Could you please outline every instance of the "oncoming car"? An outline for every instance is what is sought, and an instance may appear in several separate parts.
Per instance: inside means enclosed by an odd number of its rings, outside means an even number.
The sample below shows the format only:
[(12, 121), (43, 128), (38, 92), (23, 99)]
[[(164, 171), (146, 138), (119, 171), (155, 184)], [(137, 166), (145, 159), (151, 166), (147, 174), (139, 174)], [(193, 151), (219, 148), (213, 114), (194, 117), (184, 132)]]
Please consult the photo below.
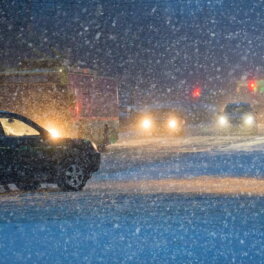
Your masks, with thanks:
[(222, 132), (227, 133), (244, 133), (257, 134), (258, 130), (258, 126), (256, 117), (254, 112), (250, 104), (248, 103), (240, 102), (236, 102), (238, 103), (230, 103), (226, 105), (224, 110), (222, 114), (218, 117), (217, 124), (218, 129)]
[(138, 128), (146, 135), (166, 135), (179, 136), (184, 134), (184, 130), (185, 122), (184, 118), (175, 110), (173, 109), (154, 109), (146, 112), (141, 115), (138, 121)]
[(38, 188), (42, 182), (49, 183), (56, 183), (63, 190), (68, 190), (77, 191), (82, 189), (93, 173), (99, 169), (100, 163), (100, 154), (97, 149), (95, 144), (91, 141), (79, 139), (54, 138), (51, 133), (26, 117), (13, 113), (4, 111), (0, 111), (0, 184), (4, 185), (15, 183), (19, 189), (26, 190), (34, 190)]

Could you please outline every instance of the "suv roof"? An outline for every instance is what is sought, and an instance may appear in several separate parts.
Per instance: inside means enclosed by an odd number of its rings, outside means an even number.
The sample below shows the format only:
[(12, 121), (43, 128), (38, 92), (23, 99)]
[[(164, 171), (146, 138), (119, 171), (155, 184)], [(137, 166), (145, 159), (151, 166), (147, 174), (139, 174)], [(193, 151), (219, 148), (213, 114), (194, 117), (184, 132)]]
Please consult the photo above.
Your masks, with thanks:
[(225, 106), (227, 107), (228, 106), (239, 107), (240, 106), (251, 107), (250, 103), (242, 102), (236, 102), (232, 103), (229, 103)]
[(230, 113), (235, 112), (239, 113), (252, 112), (253, 110), (250, 104), (249, 103), (241, 102), (237, 102), (235, 103), (230, 103), (225, 106), (224, 112), (226, 113)]

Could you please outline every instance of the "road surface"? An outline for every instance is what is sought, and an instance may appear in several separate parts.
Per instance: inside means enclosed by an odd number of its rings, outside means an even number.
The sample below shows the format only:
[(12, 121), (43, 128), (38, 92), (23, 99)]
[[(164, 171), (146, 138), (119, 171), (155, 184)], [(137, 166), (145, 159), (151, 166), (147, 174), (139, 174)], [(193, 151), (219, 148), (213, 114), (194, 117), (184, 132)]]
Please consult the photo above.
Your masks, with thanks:
[(79, 193), (45, 192), (39, 192), (35, 194), (21, 194), (10, 197), (4, 196), (1, 200), (0, 231), (0, 263), (62, 263), (185, 263), (263, 263), (264, 239), (263, 221), (264, 217), (264, 199), (260, 197), (236, 196), (218, 196), (166, 194), (93, 194), (84, 191)]
[(263, 263), (264, 255), (264, 202), (263, 137), (207, 137), (134, 139), (121, 140), (118, 144), (111, 146), (107, 152), (103, 154), (102, 167), (87, 184), (83, 192), (60, 192), (54, 185), (35, 193), (15, 191), (0, 194), (0, 263), (152, 263)]
[[(106, 152), (102, 154), (102, 164), (100, 169), (86, 185), (85, 190), (90, 192), (94, 191), (99, 192), (117, 192), (115, 191), (130, 192), (130, 194), (132, 189), (136, 192), (166, 192), (223, 193), (237, 193), (264, 194), (262, 179), (264, 179), (264, 155), (261, 153), (264, 148), (264, 137), (258, 136), (231, 136), (227, 137), (203, 136), (196, 136), (173, 138), (134, 138), (123, 136), (119, 142), (110, 146)], [(49, 190), (53, 190), (57, 186), (46, 185), (42, 185)], [(18, 191), (13, 185), (11, 189)]]
[(211, 136), (192, 136), (188, 137), (168, 138), (163, 137), (159, 138), (154, 137), (150, 138), (137, 138), (133, 139), (124, 137), (116, 144), (109, 146), (107, 153), (103, 154), (102, 165), (99, 173), (109, 172), (115, 172), (136, 166), (148, 163), (157, 162), (173, 159), (175, 157), (187, 155), (191, 153), (204, 152), (208, 152), (241, 143), (255, 142), (264, 143), (264, 137), (248, 136), (233, 136), (225, 137), (217, 136), (219, 137)]

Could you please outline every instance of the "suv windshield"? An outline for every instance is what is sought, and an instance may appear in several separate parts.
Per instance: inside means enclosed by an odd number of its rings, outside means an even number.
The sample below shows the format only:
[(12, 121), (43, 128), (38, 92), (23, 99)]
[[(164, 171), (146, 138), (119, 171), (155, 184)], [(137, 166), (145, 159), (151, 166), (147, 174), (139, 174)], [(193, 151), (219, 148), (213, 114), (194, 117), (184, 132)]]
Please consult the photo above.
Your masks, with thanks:
[(148, 112), (148, 115), (154, 118), (167, 119), (165, 118), (176, 117), (181, 118), (181, 115), (177, 112), (175, 110), (167, 109), (154, 109), (156, 110), (152, 110)]
[(234, 113), (241, 114), (245, 113), (252, 112), (252, 107), (251, 109), (250, 105), (227, 105), (224, 111), (224, 113)]

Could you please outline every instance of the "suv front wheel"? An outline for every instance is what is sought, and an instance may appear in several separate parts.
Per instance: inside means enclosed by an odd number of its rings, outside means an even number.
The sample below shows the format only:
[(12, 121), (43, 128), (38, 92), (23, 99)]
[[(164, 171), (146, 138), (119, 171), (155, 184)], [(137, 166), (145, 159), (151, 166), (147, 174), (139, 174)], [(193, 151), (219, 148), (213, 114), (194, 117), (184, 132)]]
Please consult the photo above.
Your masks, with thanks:
[(77, 191), (82, 190), (90, 176), (85, 170), (84, 166), (78, 162), (74, 161), (67, 161), (59, 166), (58, 177), (59, 175), (58, 181), (58, 185), (62, 190), (67, 191)]

